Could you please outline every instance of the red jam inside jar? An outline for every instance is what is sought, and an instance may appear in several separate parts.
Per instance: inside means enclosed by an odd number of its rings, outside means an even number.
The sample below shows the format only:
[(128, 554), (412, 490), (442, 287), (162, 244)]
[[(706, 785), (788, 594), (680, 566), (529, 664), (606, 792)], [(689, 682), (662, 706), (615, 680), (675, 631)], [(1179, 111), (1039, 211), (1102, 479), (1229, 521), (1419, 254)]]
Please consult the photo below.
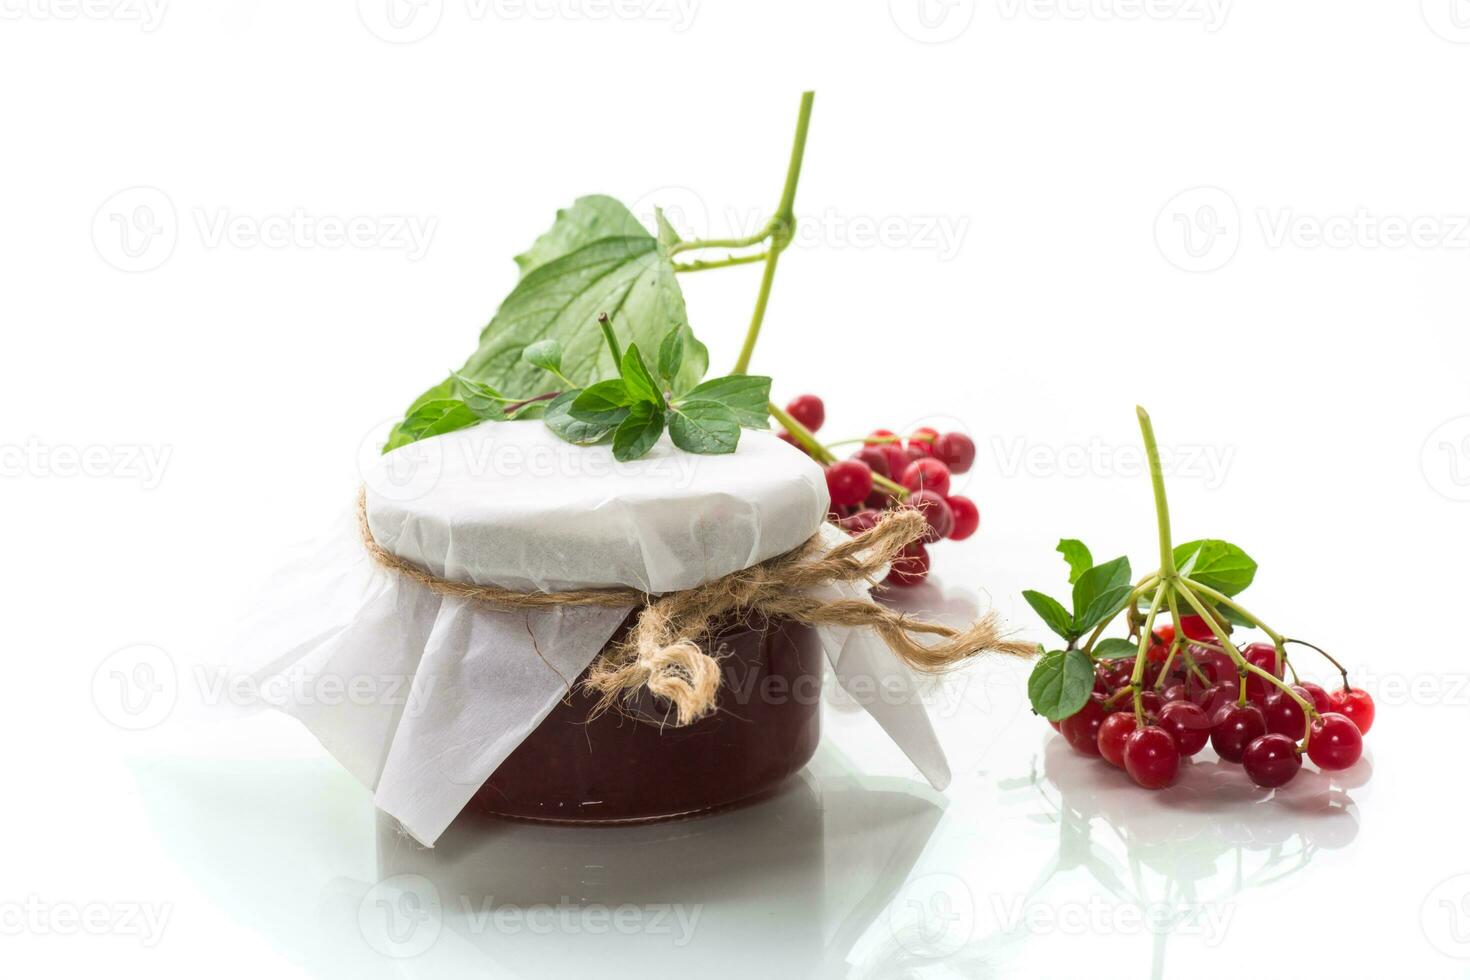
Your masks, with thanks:
[(801, 769), (815, 752), (820, 733), (821, 645), (814, 629), (787, 621), (773, 621), (764, 625), (736, 624), (715, 632), (709, 647), (721, 653), (722, 682), (716, 711), (683, 728), (615, 709), (591, 718), (596, 699), (577, 684), (476, 793), (472, 807), (502, 817), (592, 824), (660, 820), (695, 814), (759, 797)]

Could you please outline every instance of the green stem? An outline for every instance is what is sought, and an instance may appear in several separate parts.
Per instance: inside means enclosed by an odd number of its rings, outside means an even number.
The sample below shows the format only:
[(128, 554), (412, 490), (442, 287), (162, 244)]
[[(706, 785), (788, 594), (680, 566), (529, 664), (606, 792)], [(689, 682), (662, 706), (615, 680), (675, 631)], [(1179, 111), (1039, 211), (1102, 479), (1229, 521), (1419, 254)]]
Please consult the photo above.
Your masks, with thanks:
[(732, 373), (737, 375), (746, 373), (763, 323), (779, 258), (792, 239), (795, 225), (794, 201), (803, 160), (814, 96), (812, 91), (802, 93), (798, 117), (797, 127), (780, 202), (765, 231), (771, 241), (767, 254), (755, 307), (741, 351)]
[(680, 241), (669, 246), (668, 253), (671, 257), (686, 251), (714, 248), (735, 249), (748, 247), (761, 243), (770, 236), (774, 228), (775, 221), (774, 217), (756, 233), (748, 236), (733, 238), (693, 240)]
[(748, 255), (738, 256), (731, 255), (723, 259), (713, 260), (697, 260), (686, 263), (674, 263), (674, 270), (679, 273), (686, 273), (734, 266), (762, 261), (768, 259), (768, 253), (764, 251)]
[(1147, 659), (1147, 653), (1153, 642), (1153, 625), (1167, 586), (1167, 582), (1160, 582), (1154, 593), (1146, 619), (1144, 628), (1140, 634), (1139, 647), (1130, 684), (1135, 688), (1133, 699), (1135, 717), (1138, 727), (1142, 728), (1144, 724), (1141, 697)]
[(1147, 576), (1135, 587), (1125, 601), (1123, 608), (1109, 616), (1097, 625), (1083, 647), (1084, 651), (1090, 654), (1094, 646), (1103, 632), (1123, 610), (1130, 607), (1145, 593), (1159, 584), (1159, 577), (1157, 573), (1152, 573)]
[[(814, 459), (825, 465), (835, 462), (837, 458), (827, 447), (823, 446), (814, 434), (788, 413), (774, 403), (768, 403), (767, 410)], [(909, 491), (903, 486), (874, 472), (872, 476), (874, 486), (886, 491), (901, 501), (907, 499)]]
[(1160, 577), (1168, 582), (1176, 577), (1176, 569), (1173, 556), (1170, 521), (1167, 499), (1158, 448), (1150, 417), (1143, 407), (1138, 406), (1136, 411), (1146, 450), (1153, 488), (1157, 518), (1160, 553)]
[(622, 365), (622, 354), (615, 335), (612, 329), (609, 316), (605, 313), (600, 313), (597, 320), (613, 356), (615, 365)]
[(1273, 630), (1257, 617), (1231, 598), (1186, 576), (1184, 581), (1192, 590), (1218, 604), (1233, 610), (1268, 635), (1275, 645), (1280, 646), (1284, 644), (1285, 638), (1280, 634)]

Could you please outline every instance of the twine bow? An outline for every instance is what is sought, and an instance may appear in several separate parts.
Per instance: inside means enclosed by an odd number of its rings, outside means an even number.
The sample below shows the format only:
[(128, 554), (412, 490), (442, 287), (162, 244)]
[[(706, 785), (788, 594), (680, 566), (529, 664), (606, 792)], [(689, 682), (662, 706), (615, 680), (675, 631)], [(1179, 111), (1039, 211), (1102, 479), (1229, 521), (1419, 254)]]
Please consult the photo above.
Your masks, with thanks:
[(546, 592), (523, 592), (444, 579), (383, 548), (371, 534), (365, 488), (358, 496), (358, 521), (363, 543), (374, 561), (440, 595), (476, 601), (504, 610), (540, 609), (572, 605), (641, 609), (632, 628), (591, 666), (584, 683), (601, 696), (596, 711), (604, 710), (645, 690), (673, 705), (675, 726), (686, 726), (714, 711), (722, 675), (717, 660), (703, 648), (716, 624), (732, 616), (755, 612), (772, 619), (785, 619), (812, 626), (842, 626), (872, 629), (905, 664), (924, 673), (940, 673), (986, 652), (1023, 657), (1034, 654), (1035, 645), (1003, 638), (995, 614), (989, 614), (961, 629), (914, 617), (864, 599), (819, 600), (808, 593), (825, 583), (865, 581), (873, 585), (884, 566), (900, 559), (902, 548), (924, 536), (926, 521), (916, 509), (901, 509), (887, 513), (874, 527), (829, 549), (817, 533), (795, 550), (690, 589), (657, 596), (630, 588), (604, 588)]

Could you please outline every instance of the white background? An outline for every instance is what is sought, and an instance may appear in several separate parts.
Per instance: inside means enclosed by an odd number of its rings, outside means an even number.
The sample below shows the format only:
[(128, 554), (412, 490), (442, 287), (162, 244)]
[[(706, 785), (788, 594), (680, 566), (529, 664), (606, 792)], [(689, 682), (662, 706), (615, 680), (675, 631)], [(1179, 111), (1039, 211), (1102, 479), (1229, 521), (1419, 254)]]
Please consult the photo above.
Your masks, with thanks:
[[(0, 820), (0, 954), (9, 975), (526, 975), (668, 963), (732, 967), (741, 951), (771, 976), (1234, 975), (1466, 975), (1470, 956), (1469, 853), (1463, 843), (1465, 541), (1470, 525), (1470, 334), (1467, 323), (1470, 8), (1461, 0), (1384, 3), (1077, 0), (673, 1), (528, 0), (529, 6), (429, 0), (391, 27), (384, 3), (0, 0), (4, 183), (0, 183), (0, 442), (3, 446), (6, 804)], [(834, 438), (940, 415), (973, 434), (981, 453), (968, 487), (985, 517), (976, 539), (935, 549), (938, 576), (951, 591), (976, 588), (1020, 629), (1040, 636), (1020, 589), (1062, 589), (1058, 536), (1149, 562), (1154, 516), (1136, 452), (1135, 402), (1147, 405), (1176, 464), (1171, 479), (1177, 535), (1230, 538), (1262, 563), (1250, 604), (1284, 629), (1339, 651), (1380, 699), (1367, 762), (1333, 782), (1311, 775), (1272, 799), (1235, 772), (1197, 763), (1174, 790), (1152, 796), (1071, 755), (1024, 709), (1020, 675), (992, 669), (941, 724), (958, 776), (945, 805), (859, 717), (838, 711), (789, 821), (751, 810), (728, 833), (738, 887), (678, 893), (706, 910), (693, 944), (671, 952), (663, 935), (569, 939), (453, 930), (416, 959), (385, 957), (354, 919), (366, 888), (397, 865), (375, 850), (369, 799), (301, 728), (277, 716), (216, 720), (181, 710), (137, 733), (93, 697), (95, 675), (115, 650), (148, 643), (181, 672), (219, 647), (248, 592), (293, 542), (321, 531), (353, 496), (363, 442), (466, 354), (516, 274), (511, 260), (578, 194), (605, 192), (709, 235), (750, 231), (778, 196), (799, 90), (819, 91), (800, 193), (801, 236), (783, 260), (754, 369), (775, 375), (777, 396), (822, 393)], [(759, 275), (752, 267), (686, 277), (691, 319), (719, 367), (733, 362)], [(1110, 913), (1159, 901), (1227, 917), (1221, 936), (1187, 923), (1156, 935)], [(606, 902), (648, 865), (615, 839), (583, 863), (607, 865)], [(1018, 901), (1082, 926), (996, 925), (993, 909)], [(905, 908), (940, 923), (935, 942), (904, 939)], [(360, 217), (368, 240), (335, 246), (320, 228)], [(825, 857), (813, 866), (759, 859), (782, 846)], [(890, 818), (914, 830), (903, 848), (880, 836)], [(129, 925), (149, 911), (167, 921), (151, 938)], [(565, 847), (547, 842), (546, 885)]]

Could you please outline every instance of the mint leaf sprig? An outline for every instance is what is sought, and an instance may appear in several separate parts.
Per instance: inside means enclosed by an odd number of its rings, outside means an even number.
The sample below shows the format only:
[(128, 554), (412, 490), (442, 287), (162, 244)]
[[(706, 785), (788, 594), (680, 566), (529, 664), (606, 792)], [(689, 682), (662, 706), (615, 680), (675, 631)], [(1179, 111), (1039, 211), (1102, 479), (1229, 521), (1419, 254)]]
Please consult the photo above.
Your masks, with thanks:
[[(1063, 539), (1056, 548), (1067, 563), (1072, 591), (1070, 606), (1040, 591), (1028, 590), (1022, 595), (1064, 645), (1063, 649), (1042, 650), (1027, 686), (1033, 710), (1054, 722), (1075, 714), (1090, 701), (1099, 667), (1132, 656), (1133, 668), (1127, 685), (1113, 696), (1130, 695), (1139, 727), (1144, 724), (1142, 703), (1150, 648), (1163, 643), (1154, 626), (1164, 611), (1175, 625), (1155, 687), (1162, 687), (1177, 659), (1192, 676), (1206, 678), (1190, 651), (1202, 648), (1224, 653), (1237, 668), (1240, 704), (1247, 702), (1247, 678), (1254, 674), (1295, 701), (1309, 721), (1320, 716), (1313, 703), (1297, 694), (1285, 680), (1247, 660), (1230, 636), (1233, 625), (1261, 629), (1275, 646), (1280, 673), (1292, 670), (1286, 648), (1291, 641), (1240, 604), (1235, 597), (1253, 582), (1258, 564), (1240, 547), (1219, 539), (1202, 539), (1174, 546), (1157, 443), (1148, 413), (1139, 406), (1137, 413), (1149, 464), (1158, 528), (1159, 568), (1134, 580), (1127, 557), (1095, 565), (1090, 549), (1078, 539)], [(1185, 612), (1198, 618), (1212, 639), (1189, 638), (1183, 625)], [(1126, 611), (1127, 638), (1102, 635)], [(1310, 736), (1309, 724), (1302, 747)]]
[[(693, 336), (683, 324), (670, 331), (660, 344), (655, 377), (635, 343), (620, 351), (606, 314), (598, 318), (607, 342), (619, 364), (619, 377), (560, 392), (548, 405), (544, 421), (550, 430), (567, 441), (585, 446), (612, 440), (614, 458), (624, 462), (646, 455), (666, 429), (675, 445), (688, 452), (702, 454), (733, 453), (738, 445), (741, 428), (764, 428), (767, 424), (766, 406), (772, 380), (767, 377), (736, 375), (704, 381), (689, 388), (681, 382), (683, 359)], [(560, 377), (560, 363), (543, 349), (544, 368)]]

